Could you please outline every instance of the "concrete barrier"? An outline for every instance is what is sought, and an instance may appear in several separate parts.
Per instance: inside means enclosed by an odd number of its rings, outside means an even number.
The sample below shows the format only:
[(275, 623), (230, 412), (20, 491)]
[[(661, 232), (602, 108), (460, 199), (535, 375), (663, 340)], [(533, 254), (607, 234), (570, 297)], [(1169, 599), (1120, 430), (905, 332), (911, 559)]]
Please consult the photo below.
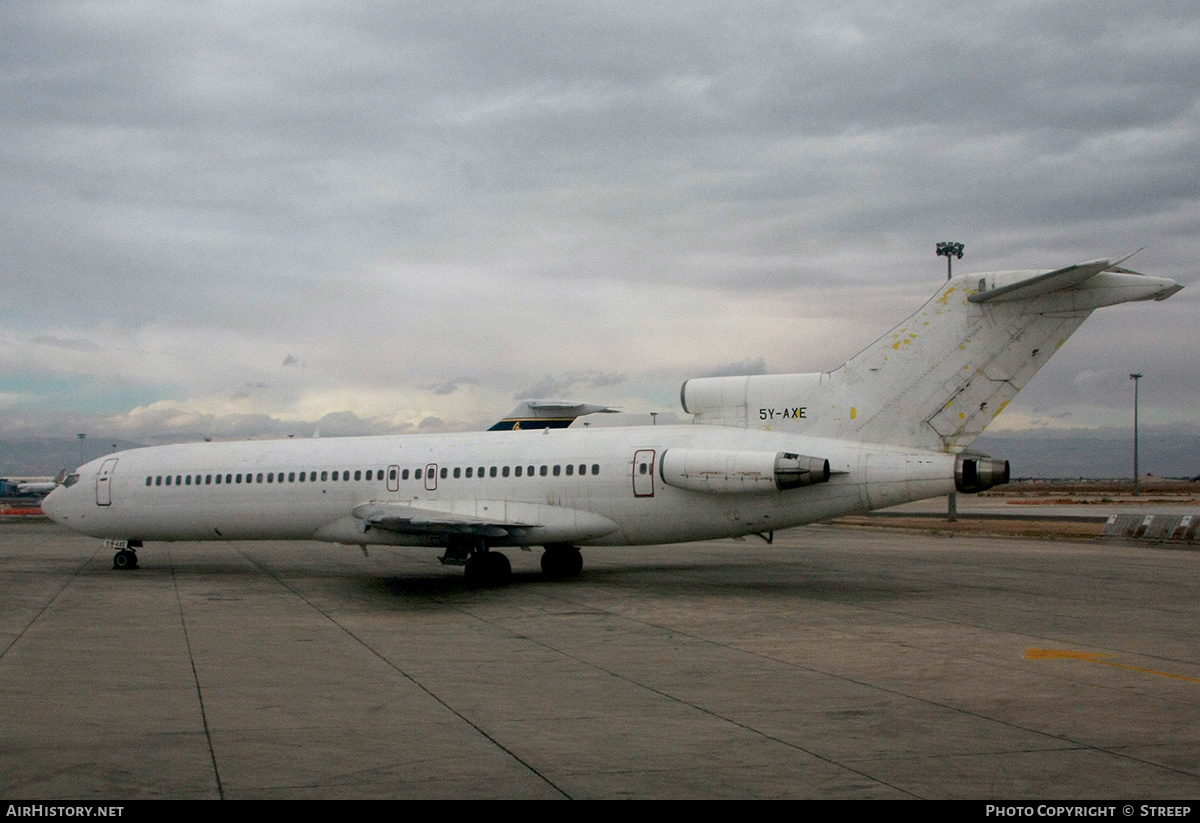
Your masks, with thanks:
[(1200, 543), (1200, 516), (1188, 515), (1119, 514), (1109, 516), (1101, 539), (1116, 539), (1195, 544)]

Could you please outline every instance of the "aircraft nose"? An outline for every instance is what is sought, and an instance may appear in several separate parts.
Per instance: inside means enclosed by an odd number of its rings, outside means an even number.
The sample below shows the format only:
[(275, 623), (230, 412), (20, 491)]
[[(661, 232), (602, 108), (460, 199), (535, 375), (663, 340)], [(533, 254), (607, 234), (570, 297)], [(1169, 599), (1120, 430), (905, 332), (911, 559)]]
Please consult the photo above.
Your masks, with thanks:
[(53, 489), (42, 501), (41, 506), (42, 512), (50, 519), (55, 522), (60, 522), (58, 514), (61, 514), (61, 498), (62, 492), (60, 488)]

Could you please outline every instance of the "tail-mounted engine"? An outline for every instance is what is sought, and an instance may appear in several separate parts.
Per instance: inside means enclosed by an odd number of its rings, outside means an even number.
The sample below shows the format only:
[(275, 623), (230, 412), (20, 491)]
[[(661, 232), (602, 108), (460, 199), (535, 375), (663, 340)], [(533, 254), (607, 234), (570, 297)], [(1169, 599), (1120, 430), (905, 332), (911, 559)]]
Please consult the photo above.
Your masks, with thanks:
[(961, 454), (956, 457), (955, 468), (955, 484), (958, 491), (965, 493), (976, 493), (995, 486), (1008, 483), (1010, 479), (1010, 467), (1008, 461), (991, 458), (983, 455)]
[(667, 485), (682, 489), (711, 493), (748, 493), (781, 491), (828, 481), (830, 476), (829, 460), (784, 452), (719, 450), (675, 448), (664, 451), (659, 464), (660, 477)]

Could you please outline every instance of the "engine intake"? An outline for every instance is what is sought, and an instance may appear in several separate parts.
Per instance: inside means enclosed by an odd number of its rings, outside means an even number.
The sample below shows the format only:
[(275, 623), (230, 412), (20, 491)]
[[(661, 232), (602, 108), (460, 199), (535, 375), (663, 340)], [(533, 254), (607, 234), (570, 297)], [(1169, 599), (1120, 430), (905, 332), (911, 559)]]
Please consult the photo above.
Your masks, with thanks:
[(1008, 483), (1010, 479), (1010, 462), (981, 455), (959, 454), (955, 463), (955, 484), (958, 491), (965, 493), (976, 493), (995, 486)]
[(746, 451), (678, 448), (665, 451), (660, 460), (659, 467), (660, 477), (667, 485), (682, 489), (711, 493), (746, 493), (782, 491), (828, 481), (830, 476), (829, 460), (784, 452)]

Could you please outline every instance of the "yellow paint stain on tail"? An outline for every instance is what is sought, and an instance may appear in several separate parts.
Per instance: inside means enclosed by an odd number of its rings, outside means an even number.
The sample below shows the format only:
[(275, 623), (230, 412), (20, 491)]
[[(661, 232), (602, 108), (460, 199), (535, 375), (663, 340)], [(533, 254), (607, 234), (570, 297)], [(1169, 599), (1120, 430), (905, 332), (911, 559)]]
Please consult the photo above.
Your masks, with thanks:
[(852, 406), (850, 412), (850, 419), (853, 420), (856, 418), (857, 414), (857, 408)]
[(993, 418), (999, 415), (1006, 407), (1010, 401), (1006, 400), (1005, 402), (1001, 404), (997, 410), (993, 414)]

